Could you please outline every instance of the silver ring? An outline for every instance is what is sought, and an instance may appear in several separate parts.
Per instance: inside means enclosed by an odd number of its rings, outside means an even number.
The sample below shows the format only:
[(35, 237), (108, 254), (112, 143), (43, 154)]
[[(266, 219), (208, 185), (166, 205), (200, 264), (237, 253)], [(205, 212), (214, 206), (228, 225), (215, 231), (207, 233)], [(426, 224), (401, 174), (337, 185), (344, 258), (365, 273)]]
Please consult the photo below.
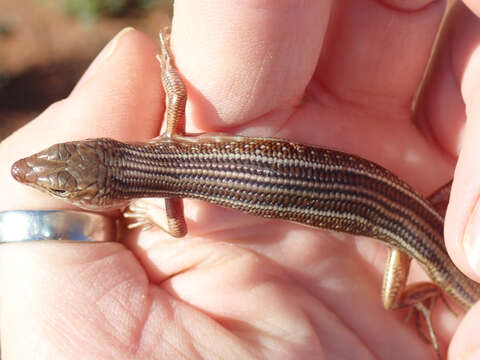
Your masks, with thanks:
[(116, 225), (114, 220), (106, 216), (98, 214), (79, 211), (49, 210), (20, 210), (18, 211), (10, 211), (0, 212), (0, 243), (8, 243), (32, 241), (47, 240), (63, 240), (93, 242), (107, 242), (116, 241)]

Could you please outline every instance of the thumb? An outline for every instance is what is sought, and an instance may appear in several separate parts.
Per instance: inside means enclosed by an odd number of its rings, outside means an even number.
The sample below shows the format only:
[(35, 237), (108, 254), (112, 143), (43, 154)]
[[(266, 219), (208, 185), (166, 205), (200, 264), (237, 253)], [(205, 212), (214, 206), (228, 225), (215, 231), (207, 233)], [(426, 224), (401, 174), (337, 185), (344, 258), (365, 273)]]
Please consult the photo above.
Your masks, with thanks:
[(460, 153), (455, 172), (450, 202), (446, 217), (445, 232), (446, 243), (450, 254), (459, 268), (476, 281), (480, 281), (480, 172), (478, 168), (478, 154), (480, 147), (480, 42), (480, 22), (474, 17), (470, 23), (469, 35), (463, 45), (456, 48), (464, 52), (465, 65), (461, 82), (462, 97), (465, 103), (466, 117), (466, 122), (464, 126)]

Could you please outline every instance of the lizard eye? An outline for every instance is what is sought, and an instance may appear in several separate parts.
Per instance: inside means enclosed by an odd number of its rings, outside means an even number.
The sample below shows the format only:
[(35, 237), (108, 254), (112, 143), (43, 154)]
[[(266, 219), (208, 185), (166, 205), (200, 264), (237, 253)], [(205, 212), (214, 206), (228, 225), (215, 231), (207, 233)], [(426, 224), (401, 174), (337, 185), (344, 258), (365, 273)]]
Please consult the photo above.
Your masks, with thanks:
[(50, 182), (49, 191), (54, 195), (60, 196), (65, 195), (69, 191), (71, 192), (75, 190), (77, 185), (76, 181), (70, 173), (66, 171), (62, 171), (54, 174), (50, 177)]
[(66, 192), (65, 190), (55, 189), (51, 189), (51, 191), (57, 195), (62, 195)]

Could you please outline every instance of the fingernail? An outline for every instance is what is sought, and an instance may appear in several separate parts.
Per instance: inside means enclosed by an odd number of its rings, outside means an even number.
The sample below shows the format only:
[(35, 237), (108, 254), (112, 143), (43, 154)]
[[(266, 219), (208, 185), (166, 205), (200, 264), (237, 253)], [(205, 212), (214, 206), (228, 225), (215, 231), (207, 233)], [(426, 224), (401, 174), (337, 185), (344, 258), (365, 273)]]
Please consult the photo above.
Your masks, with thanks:
[(132, 27), (126, 27), (117, 34), (101, 51), (90, 65), (86, 71), (78, 82), (74, 89), (74, 90), (80, 87), (93, 77), (97, 71), (114, 53), (116, 49), (120, 39), (126, 34), (135, 29)]
[(477, 203), (471, 216), (466, 227), (464, 238), (464, 250), (470, 267), (474, 270), (476, 274), (480, 275), (480, 208), (479, 203)]

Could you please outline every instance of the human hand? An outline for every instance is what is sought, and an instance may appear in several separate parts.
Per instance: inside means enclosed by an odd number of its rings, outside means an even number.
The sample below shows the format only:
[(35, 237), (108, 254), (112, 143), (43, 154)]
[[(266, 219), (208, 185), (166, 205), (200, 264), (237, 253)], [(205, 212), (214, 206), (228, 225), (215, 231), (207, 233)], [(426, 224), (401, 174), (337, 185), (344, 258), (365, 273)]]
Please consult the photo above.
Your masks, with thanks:
[[(433, 350), (419, 338), (413, 326), (403, 324), (404, 314), (382, 310), (380, 296), (385, 247), (369, 239), (311, 229), (283, 222), (259, 219), (191, 200), (186, 205), (186, 216), (190, 231), (186, 239), (174, 239), (160, 232), (130, 233), (121, 244), (63, 244), (48, 242), (2, 246), (0, 257), (2, 346), (4, 359), (37, 357), (152, 358), (204, 357), (209, 358), (356, 358), (428, 358)], [(413, 125), (410, 104), (421, 79), (442, 13), (441, 1), (426, 6), (426, 1), (402, 2), (404, 9), (386, 7), (377, 2), (309, 2), (300, 7), (287, 1), (263, 2), (262, 6), (242, 3), (176, 1), (172, 43), (178, 68), (186, 79), (190, 98), (187, 116), (189, 131), (224, 131), (259, 136), (276, 136), (351, 152), (383, 164), (426, 195), (449, 179), (454, 161), (447, 146), (430, 140)], [(13, 182), (8, 173), (11, 162), (56, 142), (103, 136), (129, 141), (142, 141), (158, 135), (164, 105), (155, 43), (131, 29), (120, 34), (102, 54), (68, 99), (56, 104), (0, 145), (3, 187), (9, 195), (2, 203), (2, 210), (36, 208), (64, 208), (68, 205), (50, 199)], [(433, 320), (440, 337), (447, 338), (457, 319), (443, 311)], [(433, 106), (428, 87), (420, 106), (418, 122), (427, 130)], [(425, 278), (416, 267), (412, 278)]]

